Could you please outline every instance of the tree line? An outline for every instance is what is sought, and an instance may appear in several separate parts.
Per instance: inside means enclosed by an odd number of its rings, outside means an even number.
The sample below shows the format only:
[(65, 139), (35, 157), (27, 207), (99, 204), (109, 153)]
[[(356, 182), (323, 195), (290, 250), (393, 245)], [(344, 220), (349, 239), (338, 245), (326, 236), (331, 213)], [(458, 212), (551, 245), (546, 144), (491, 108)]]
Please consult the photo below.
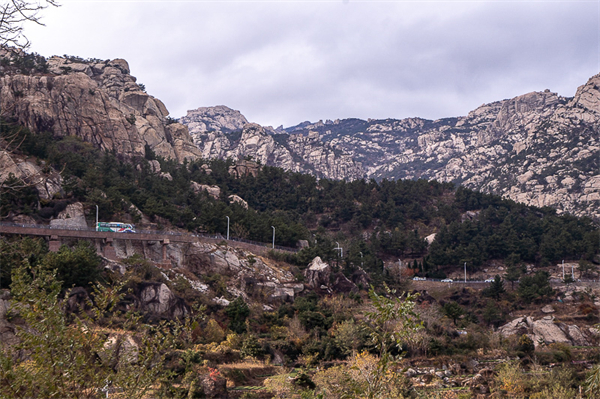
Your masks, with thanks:
[[(419, 259), (419, 269), (434, 275), (440, 267), (466, 264), (475, 270), (491, 259), (548, 264), (565, 258), (591, 260), (598, 254), (599, 228), (589, 219), (557, 214), (553, 209), (529, 207), (497, 196), (477, 192), (448, 183), (422, 180), (356, 180), (351, 182), (316, 178), (310, 175), (286, 171), (280, 168), (259, 165), (256, 175), (236, 177), (228, 172), (234, 160), (199, 160), (182, 164), (157, 157), (148, 147), (145, 158), (128, 159), (113, 153), (101, 151), (75, 137), (56, 138), (49, 133), (34, 134), (19, 126), (3, 121), (1, 134), (18, 134), (18, 151), (37, 158), (40, 164), (62, 171), (63, 192), (49, 200), (41, 200), (33, 187), (17, 190), (2, 190), (0, 215), (5, 218), (9, 212), (28, 214), (42, 221), (54, 217), (70, 202), (81, 201), (92, 211), (98, 204), (100, 221), (131, 217), (136, 223), (144, 213), (160, 227), (170, 224), (190, 231), (226, 234), (229, 216), (231, 236), (271, 243), (273, 225), (276, 229), (275, 244), (295, 247), (300, 240), (308, 240), (312, 246), (293, 259), (294, 263), (304, 263), (311, 255), (331, 259), (339, 255), (333, 249), (336, 241), (346, 243), (352, 266), (367, 263), (367, 268), (381, 271), (381, 259), (398, 257)], [(216, 200), (206, 192), (194, 192), (191, 181), (220, 188), (220, 196)], [(248, 202), (248, 209), (228, 199), (234, 193)], [(158, 161), (162, 172), (170, 174), (169, 180), (152, 169), (151, 161)], [(436, 232), (435, 241), (429, 246), (423, 237)], [(2, 185), (18, 185), (18, 179), (12, 177)]]

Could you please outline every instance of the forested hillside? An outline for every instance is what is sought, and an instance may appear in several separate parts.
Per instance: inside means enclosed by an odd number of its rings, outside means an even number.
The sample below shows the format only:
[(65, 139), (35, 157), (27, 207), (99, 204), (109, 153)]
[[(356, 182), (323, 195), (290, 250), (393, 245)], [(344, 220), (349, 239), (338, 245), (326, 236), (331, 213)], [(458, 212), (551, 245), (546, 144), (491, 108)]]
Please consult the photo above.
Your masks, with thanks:
[[(83, 201), (92, 216), (98, 204), (100, 220), (128, 220), (154, 223), (160, 228), (176, 227), (193, 232), (225, 234), (229, 216), (231, 236), (269, 243), (272, 237), (272, 225), (276, 231), (276, 245), (295, 247), (301, 239), (311, 245), (287, 261), (304, 266), (317, 255), (328, 261), (340, 254), (333, 249), (336, 241), (346, 248), (345, 262), (347, 266), (361, 262), (368, 271), (378, 274), (382, 269), (382, 261), (395, 258), (414, 259), (414, 265), (425, 275), (444, 275), (438, 271), (467, 263), (470, 270), (476, 270), (492, 260), (524, 261), (543, 266), (565, 259), (578, 260), (593, 260), (598, 253), (598, 229), (589, 219), (557, 214), (551, 209), (530, 207), (492, 195), (479, 193), (447, 183), (422, 180), (373, 181), (357, 180), (350, 182), (324, 179), (257, 164), (254, 172), (239, 176), (230, 170), (236, 164), (231, 160), (200, 160), (181, 164), (158, 157), (147, 147), (145, 158), (125, 158), (99, 150), (75, 137), (54, 137), (49, 133), (35, 135), (18, 125), (3, 123), (3, 137), (13, 137), (13, 151), (35, 158), (38, 164), (61, 171), (63, 188), (50, 199), (40, 199), (35, 189), (26, 184), (23, 189), (5, 190), (2, 196), (2, 218), (21, 213), (29, 215), (41, 223), (45, 223), (72, 202)], [(435, 233), (435, 239), (429, 248), (425, 237)], [(234, 194), (247, 202), (247, 210), (242, 202), (232, 200)], [(21, 186), (14, 177), (7, 185)]]

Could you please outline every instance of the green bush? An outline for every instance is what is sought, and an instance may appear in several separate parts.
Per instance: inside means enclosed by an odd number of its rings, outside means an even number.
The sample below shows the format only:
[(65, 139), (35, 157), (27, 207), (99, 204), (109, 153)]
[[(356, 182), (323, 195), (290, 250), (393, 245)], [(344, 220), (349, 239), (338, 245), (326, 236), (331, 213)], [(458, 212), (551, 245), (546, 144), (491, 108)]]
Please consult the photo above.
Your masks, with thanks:
[(65, 245), (61, 246), (58, 252), (49, 252), (44, 258), (41, 263), (45, 268), (56, 271), (57, 278), (62, 282), (63, 287), (70, 288), (74, 286), (89, 287), (99, 280), (102, 271), (101, 266), (101, 260), (92, 244), (87, 241), (79, 241), (73, 249)]
[(228, 305), (225, 308), (224, 312), (228, 316), (229, 320), (229, 329), (236, 333), (241, 334), (246, 332), (246, 318), (250, 315), (250, 311), (248, 306), (245, 302), (242, 297), (238, 297)]

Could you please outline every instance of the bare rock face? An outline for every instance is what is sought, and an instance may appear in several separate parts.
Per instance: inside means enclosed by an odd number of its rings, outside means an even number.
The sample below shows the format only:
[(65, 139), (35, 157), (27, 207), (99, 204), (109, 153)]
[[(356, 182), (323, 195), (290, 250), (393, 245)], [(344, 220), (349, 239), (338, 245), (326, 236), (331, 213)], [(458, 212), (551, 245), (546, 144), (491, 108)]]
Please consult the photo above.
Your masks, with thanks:
[(111, 333), (107, 338), (107, 339), (103, 346), (103, 350), (98, 354), (101, 358), (115, 368), (124, 367), (128, 364), (137, 362), (139, 358), (139, 346), (132, 336), (128, 334), (123, 334)]
[(68, 297), (65, 303), (65, 312), (77, 312), (86, 309), (88, 306), (87, 302), (89, 298), (87, 291), (82, 287), (75, 287), (70, 289), (68, 293)]
[(342, 293), (357, 292), (358, 290), (357, 286), (351, 281), (343, 274), (343, 273), (339, 272), (334, 275), (334, 281), (332, 287), (333, 291)]
[(228, 198), (231, 203), (236, 203), (243, 207), (244, 209), (248, 209), (248, 205), (247, 201), (246, 201), (237, 195), (233, 194), (234, 195), (230, 195)]
[(244, 160), (238, 160), (234, 165), (230, 166), (228, 171), (230, 175), (235, 176), (233, 177), (239, 178), (247, 176), (251, 176), (256, 177), (260, 169), (260, 165), (255, 162)]
[(541, 310), (542, 312), (547, 314), (556, 312), (555, 311), (552, 305), (545, 305)]
[[(76, 136), (105, 150), (128, 156), (144, 156), (146, 144), (158, 155), (179, 161), (196, 158), (201, 154), (193, 144), (186, 127), (177, 123), (166, 125), (168, 112), (161, 101), (145, 93), (134, 77), (129, 74), (129, 67), (126, 61), (121, 59), (103, 61), (97, 60), (89, 61), (52, 56), (47, 63), (49, 73), (22, 74), (18, 71), (4, 74), (0, 79), (0, 106), (4, 113), (3, 117), (13, 118), (35, 132), (48, 131), (59, 137), (71, 135)], [(0, 53), (0, 58), (14, 60), (17, 53), (3, 49)]]
[(163, 283), (149, 283), (140, 291), (140, 305), (143, 310), (152, 313), (173, 318), (182, 317), (189, 313), (189, 310), (183, 301), (183, 300), (175, 296), (169, 288)]
[[(221, 107), (207, 107), (198, 112), (189, 110), (187, 117), (181, 118), (181, 122), (187, 125), (194, 141), (202, 153), (203, 157), (209, 159), (217, 158), (222, 159), (243, 159), (250, 157), (264, 165), (277, 166), (287, 170), (312, 174), (318, 177), (323, 177), (335, 179), (355, 179), (364, 177), (364, 172), (360, 164), (356, 163), (340, 149), (321, 140), (318, 133), (309, 134), (305, 137), (301, 135), (291, 135), (252, 123), (247, 123), (245, 118), (236, 117), (234, 122), (228, 119), (226, 124), (223, 119)], [(217, 115), (215, 120), (211, 122), (211, 114)]]
[(39, 166), (27, 160), (3, 150), (0, 150), (0, 182), (2, 182), (12, 175), (28, 184), (34, 186), (37, 190), (41, 199), (51, 199), (54, 195), (62, 190), (62, 178), (59, 172), (53, 171), (49, 174), (45, 174)]
[(359, 267), (353, 274), (351, 277), (352, 282), (360, 288), (363, 289), (367, 289), (369, 286), (370, 282), (370, 278), (368, 274), (363, 269)]
[(228, 399), (227, 380), (217, 375), (208, 374), (202, 377), (200, 382), (204, 395), (204, 397), (208, 398), (221, 399)]
[(314, 288), (319, 288), (322, 286), (328, 286), (330, 283), (331, 267), (326, 263), (322, 261), (320, 257), (316, 256), (312, 261), (307, 268), (304, 273), (306, 279), (306, 283), (309, 287)]
[(363, 166), (367, 178), (412, 179), (424, 178), (458, 183), (473, 189), (501, 195), (522, 203), (539, 207), (548, 206), (555, 208), (558, 213), (567, 212), (577, 215), (600, 218), (600, 178), (598, 161), (600, 154), (600, 73), (580, 87), (573, 98), (565, 98), (549, 91), (528, 93), (514, 98), (482, 105), (465, 116), (432, 121), (418, 118), (375, 120), (350, 119), (304, 124), (285, 129), (291, 136), (300, 135), (299, 140), (305, 140), (318, 134), (321, 141), (343, 151)]
[(226, 246), (196, 242), (191, 245), (186, 254), (186, 261), (183, 267), (198, 276), (219, 274), (227, 277), (228, 282), (227, 287), (228, 292), (236, 297), (241, 296), (245, 298), (262, 293), (266, 297), (274, 299), (293, 300), (296, 295), (304, 289), (303, 284), (298, 283), (290, 271), (282, 269), (274, 262), (269, 259), (257, 256), (247, 251)]
[(201, 107), (194, 110), (189, 110), (186, 115), (179, 120), (189, 127), (190, 131), (199, 132), (217, 132), (226, 133), (242, 129), (249, 121), (238, 111), (222, 105), (211, 107)]
[(215, 199), (219, 199), (221, 190), (219, 186), (216, 186), (202, 185), (196, 182), (192, 181), (191, 182), (191, 187), (193, 191), (197, 194), (201, 193), (202, 191), (206, 191), (209, 195)]
[(541, 319), (535, 320), (530, 317), (525, 317), (514, 320), (497, 329), (501, 334), (505, 336), (526, 334), (532, 339), (536, 347), (541, 344), (562, 343), (573, 345), (587, 345), (588, 341), (586, 337), (580, 329), (575, 325), (567, 325), (557, 322), (553, 316), (546, 316)]
[(79, 202), (67, 205), (66, 209), (60, 212), (56, 219), (50, 220), (50, 226), (56, 228), (79, 229), (85, 229), (88, 227), (86, 222), (83, 204)]

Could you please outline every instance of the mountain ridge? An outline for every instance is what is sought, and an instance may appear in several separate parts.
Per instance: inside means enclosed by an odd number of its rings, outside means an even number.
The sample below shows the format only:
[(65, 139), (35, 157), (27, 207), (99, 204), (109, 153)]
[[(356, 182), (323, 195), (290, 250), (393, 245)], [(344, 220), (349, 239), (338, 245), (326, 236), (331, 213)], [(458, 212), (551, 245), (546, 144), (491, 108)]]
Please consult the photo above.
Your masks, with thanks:
[[(388, 179), (432, 179), (464, 185), (470, 188), (501, 195), (514, 200), (539, 207), (552, 206), (558, 211), (600, 219), (600, 177), (598, 160), (600, 156), (600, 73), (578, 88), (574, 97), (563, 97), (549, 90), (527, 93), (523, 95), (482, 105), (463, 116), (430, 120), (419, 118), (364, 120), (354, 118), (314, 123), (306, 122), (277, 131), (269, 127), (251, 137), (247, 135), (231, 142), (227, 138), (228, 131), (204, 132), (189, 126), (190, 119), (200, 120), (204, 117), (193, 110), (180, 120), (190, 127), (190, 133), (205, 157), (218, 158), (256, 156), (265, 164), (311, 173), (321, 177), (350, 180), (363, 178)], [(338, 156), (314, 158), (303, 156), (323, 146)], [(285, 148), (290, 155), (283, 161), (275, 155)], [(335, 169), (332, 163), (343, 162), (351, 167)], [(273, 143), (266, 137), (278, 134), (278, 143)], [(288, 160), (298, 156), (302, 162), (293, 163)], [(218, 150), (213, 147), (218, 141), (224, 144)], [(311, 137), (314, 141), (300, 140), (301, 137)]]
[(0, 48), (0, 106), (2, 118), (15, 121), (35, 132), (51, 132), (55, 137), (76, 136), (101, 148), (128, 157), (145, 156), (148, 148), (157, 155), (182, 162), (186, 159), (198, 159), (199, 152), (192, 142), (186, 127), (168, 117), (169, 113), (162, 101), (146, 93), (144, 85), (138, 84), (135, 77), (131, 75), (127, 61), (120, 59), (108, 60), (90, 59), (86, 60), (72, 56), (53, 56), (48, 59), (9, 48)]

